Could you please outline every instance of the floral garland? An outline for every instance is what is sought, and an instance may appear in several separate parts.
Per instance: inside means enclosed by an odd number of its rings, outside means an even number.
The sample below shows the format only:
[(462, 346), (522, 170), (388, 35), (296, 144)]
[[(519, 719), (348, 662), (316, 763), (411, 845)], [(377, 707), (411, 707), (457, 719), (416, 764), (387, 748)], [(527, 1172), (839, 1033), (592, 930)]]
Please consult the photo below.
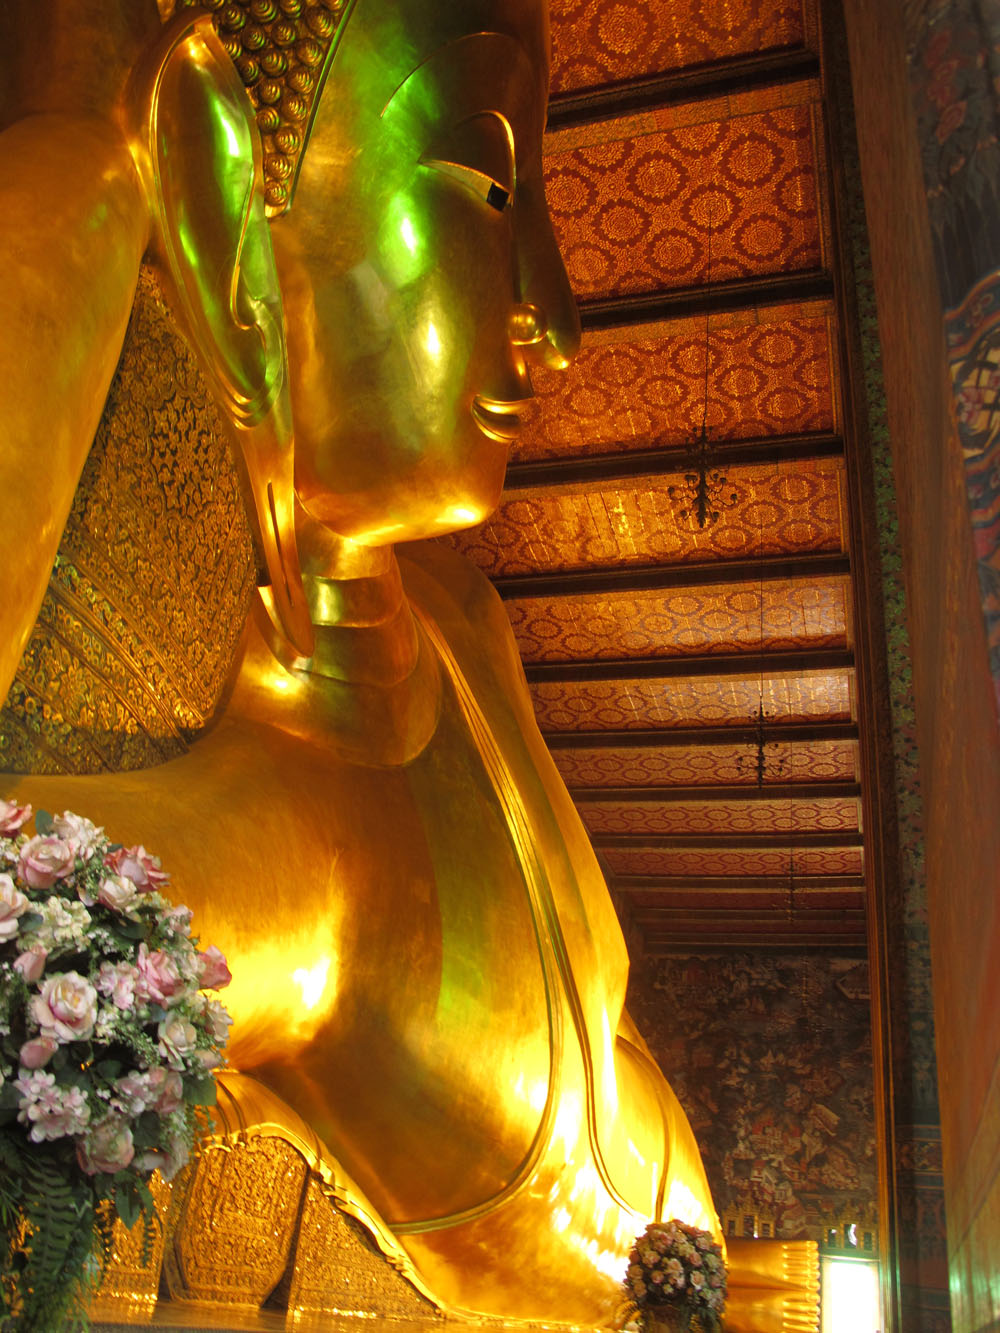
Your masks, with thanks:
[(725, 1306), (727, 1290), (726, 1268), (721, 1247), (708, 1232), (674, 1218), (670, 1221), (650, 1223), (631, 1249), (624, 1287), (626, 1298), (644, 1327), (668, 1308), (686, 1310), (689, 1315), (698, 1315), (707, 1325), (718, 1327)]
[(224, 956), (214, 947), (199, 952), (187, 907), (173, 907), (161, 892), (169, 877), (143, 847), (114, 845), (91, 821), (69, 812), (55, 817), (37, 812), (34, 837), (24, 832), (32, 807), (0, 799), (0, 1219), (5, 1243), (0, 1251), (0, 1322), (12, 1320), (19, 1331), (51, 1329), (82, 1315), (82, 1304), (100, 1266), (93, 1263), (96, 1242), (106, 1264), (115, 1213), (127, 1227), (155, 1210), (147, 1179), (157, 1168), (168, 1181), (186, 1163), (195, 1138), (199, 1109), (215, 1102), (214, 1068), (221, 1064), (231, 1019), (222, 1004), (201, 992), (221, 988), (231, 980)]

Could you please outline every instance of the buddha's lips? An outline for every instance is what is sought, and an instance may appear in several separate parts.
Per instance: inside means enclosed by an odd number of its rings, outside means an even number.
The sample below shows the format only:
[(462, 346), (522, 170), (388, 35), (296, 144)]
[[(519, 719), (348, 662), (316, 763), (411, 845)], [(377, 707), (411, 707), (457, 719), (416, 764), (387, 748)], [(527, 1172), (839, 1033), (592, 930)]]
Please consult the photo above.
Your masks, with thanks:
[(522, 426), (522, 420), (519, 412), (525, 405), (524, 401), (508, 402), (477, 396), (472, 403), (472, 414), (479, 428), (490, 438), (500, 443), (509, 444), (516, 438)]

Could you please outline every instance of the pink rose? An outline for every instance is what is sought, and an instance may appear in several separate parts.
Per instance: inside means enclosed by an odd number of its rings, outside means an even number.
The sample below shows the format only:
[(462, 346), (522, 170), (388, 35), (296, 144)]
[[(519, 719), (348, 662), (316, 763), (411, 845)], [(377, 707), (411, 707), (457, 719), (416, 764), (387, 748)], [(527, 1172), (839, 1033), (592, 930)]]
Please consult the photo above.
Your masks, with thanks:
[(166, 1007), (185, 989), (185, 983), (174, 960), (165, 952), (161, 950), (150, 952), (146, 944), (142, 943), (139, 948), (136, 966), (137, 970), (136, 991), (139, 997)]
[(198, 1061), (205, 1070), (209, 1071), (218, 1067), (223, 1064), (223, 1058), (218, 1052), (211, 1048), (204, 1048), (196, 1051), (196, 1057)]
[(220, 989), (230, 984), (232, 977), (226, 961), (225, 957), (215, 945), (198, 954), (199, 986), (203, 989)]
[(105, 864), (117, 874), (125, 876), (132, 881), (140, 892), (155, 890), (169, 881), (169, 875), (161, 870), (159, 859), (148, 854), (142, 844), (128, 848), (121, 848), (105, 857)]
[(21, 953), (14, 961), (14, 968), (28, 985), (38, 981), (42, 975), (48, 954), (47, 950), (38, 944), (26, 951)]
[(34, 836), (21, 848), (18, 863), (18, 872), (30, 887), (37, 889), (50, 888), (57, 880), (65, 878), (74, 871), (76, 855), (74, 845), (54, 836)]
[(163, 1020), (158, 1027), (158, 1045), (160, 1053), (174, 1070), (183, 1069), (185, 1057), (192, 1056), (197, 1047), (197, 1032), (194, 1026), (178, 1014), (174, 1013)]
[(0, 835), (8, 835), (17, 833), (32, 814), (32, 808), (30, 804), (22, 806), (13, 801), (0, 799)]
[(108, 877), (103, 880), (97, 894), (97, 901), (112, 910), (121, 913), (125, 912), (130, 907), (137, 897), (137, 889), (132, 880), (120, 874), (116, 874)]
[(41, 1069), (49, 1060), (58, 1048), (58, 1043), (50, 1037), (39, 1037), (26, 1042), (21, 1046), (18, 1057), (20, 1065), (29, 1070)]
[(92, 1128), (83, 1141), (77, 1143), (77, 1158), (80, 1166), (89, 1176), (101, 1172), (113, 1174), (131, 1164), (134, 1154), (134, 1147), (130, 1129), (120, 1117), (110, 1116)]
[(151, 1108), (161, 1115), (167, 1115), (181, 1108), (183, 1104), (183, 1085), (180, 1073), (161, 1067), (149, 1070), (147, 1075), (152, 1099)]
[(16, 888), (13, 878), (8, 874), (0, 872), (0, 941), (6, 941), (14, 938), (19, 930), (19, 917), (29, 908), (29, 900)]
[(55, 974), (42, 985), (40, 994), (30, 999), (29, 1010), (31, 1017), (40, 1027), (42, 1036), (52, 1038), (61, 1043), (88, 1039), (92, 1034), (96, 1020), (97, 992), (91, 983), (74, 971), (63, 974)]

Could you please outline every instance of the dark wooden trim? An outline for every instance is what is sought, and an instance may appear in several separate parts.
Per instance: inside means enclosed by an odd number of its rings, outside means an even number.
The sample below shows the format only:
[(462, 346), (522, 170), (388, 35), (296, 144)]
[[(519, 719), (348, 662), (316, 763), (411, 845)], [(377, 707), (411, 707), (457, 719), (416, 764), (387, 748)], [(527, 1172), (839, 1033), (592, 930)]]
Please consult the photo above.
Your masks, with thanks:
[(654, 787), (628, 786), (570, 787), (570, 795), (576, 805), (610, 801), (633, 804), (668, 804), (682, 802), (705, 804), (716, 802), (752, 802), (767, 801), (794, 802), (799, 800), (860, 798), (861, 786), (856, 782), (804, 783), (773, 783), (761, 786), (754, 782), (741, 785)]
[[(631, 748), (635, 749), (757, 744), (757, 733), (754, 727), (745, 723), (724, 727), (692, 727), (665, 729), (552, 731), (543, 733), (549, 750)], [(828, 741), (858, 741), (858, 727), (854, 721), (840, 721), (824, 722), (810, 721), (768, 724), (764, 732), (766, 742), (789, 742), (794, 745)]]
[[(833, 279), (827, 270), (807, 270), (797, 273), (783, 273), (661, 292), (647, 293), (581, 302), (579, 308), (582, 328), (587, 331), (677, 320), (706, 315), (726, 315), (760, 307), (820, 300), (830, 301), (833, 295)], [(636, 329), (637, 336), (642, 336), (641, 329)]]
[(754, 851), (777, 849), (827, 850), (863, 847), (863, 835), (857, 831), (808, 831), (753, 834), (654, 834), (644, 833), (628, 834), (590, 833), (590, 840), (593, 846), (604, 850), (737, 850)]
[(686, 564), (649, 565), (609, 568), (591, 568), (555, 573), (545, 571), (522, 575), (498, 576), (491, 580), (503, 599), (549, 597), (627, 591), (664, 591), (682, 588), (779, 581), (807, 581), (848, 575), (850, 571), (849, 557), (838, 552), (802, 552), (793, 556), (763, 556), (755, 560), (719, 560)]
[(559, 682), (586, 682), (618, 680), (745, 676), (801, 675), (807, 672), (832, 672), (852, 670), (854, 662), (853, 652), (849, 649), (816, 648), (790, 651), (709, 654), (643, 659), (591, 659), (563, 662), (524, 662), (528, 683)]
[(770, 86), (779, 86), (819, 76), (819, 61), (815, 53), (800, 46), (779, 48), (758, 54), (698, 65), (588, 90), (574, 91), (552, 97), (549, 106), (546, 128), (549, 132), (577, 125), (613, 119), (639, 111), (685, 102), (696, 102)]
[[(620, 450), (615, 452), (553, 459), (528, 459), (510, 464), (507, 470), (504, 496), (509, 499), (512, 492), (527, 489), (631, 480), (640, 477), (680, 474), (698, 468), (698, 458), (696, 448), (685, 446), (664, 447), (644, 450)], [(716, 463), (724, 467), (812, 460), (843, 456), (844, 444), (841, 434), (815, 431), (798, 435), (710, 441), (712, 453)]]

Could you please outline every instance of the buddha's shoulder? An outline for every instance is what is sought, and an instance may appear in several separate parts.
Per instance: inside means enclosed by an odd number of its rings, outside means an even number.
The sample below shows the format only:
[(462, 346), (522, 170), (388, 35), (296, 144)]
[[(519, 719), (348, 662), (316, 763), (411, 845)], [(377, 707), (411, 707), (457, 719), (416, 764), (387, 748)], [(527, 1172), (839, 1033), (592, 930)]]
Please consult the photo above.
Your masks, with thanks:
[(437, 541), (409, 544), (400, 551), (400, 568), (407, 593), (420, 609), (432, 617), (446, 639), (457, 651), (466, 641), (481, 642), (486, 634), (498, 649), (503, 642), (520, 664), (520, 659), (509, 620), (500, 597), (488, 578), (472, 561), (449, 546)]

